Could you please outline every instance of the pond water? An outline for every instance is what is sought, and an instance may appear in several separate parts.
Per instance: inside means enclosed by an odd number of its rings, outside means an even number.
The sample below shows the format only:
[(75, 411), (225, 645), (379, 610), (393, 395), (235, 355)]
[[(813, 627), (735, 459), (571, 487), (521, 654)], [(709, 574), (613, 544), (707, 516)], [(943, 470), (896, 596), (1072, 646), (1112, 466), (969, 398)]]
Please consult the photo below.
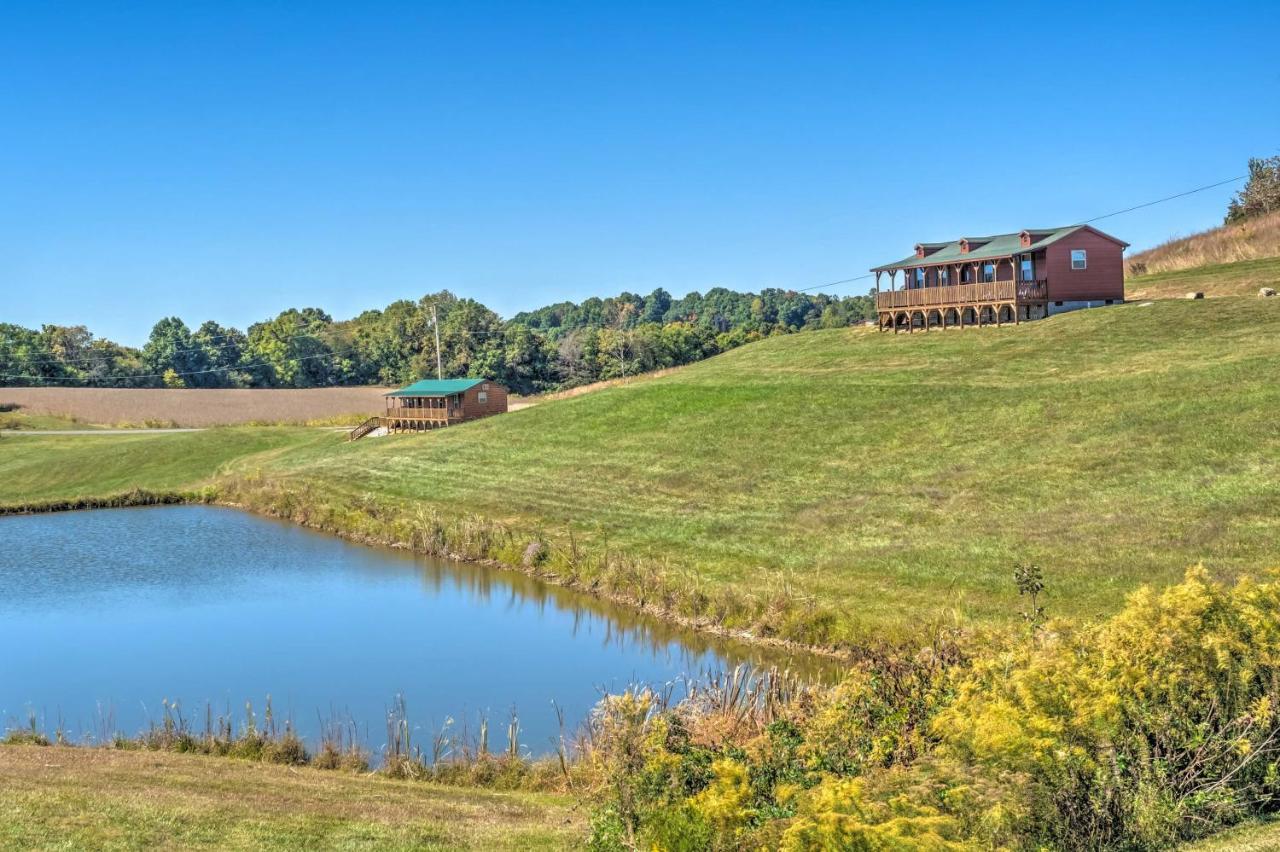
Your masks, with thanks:
[(133, 734), (162, 719), (161, 699), (177, 700), (202, 729), (206, 708), (240, 717), (248, 699), (259, 713), (270, 694), (277, 719), (289, 718), (313, 745), (323, 724), (344, 720), (376, 754), (385, 741), (386, 713), (396, 695), (402, 695), (419, 743), (452, 718), (456, 734), (488, 717), (493, 748), (502, 748), (512, 707), (520, 716), (522, 750), (545, 754), (559, 730), (553, 701), (563, 708), (570, 729), (583, 719), (602, 691), (640, 682), (661, 684), (742, 663), (814, 666), (810, 658), (787, 659), (738, 643), (707, 638), (514, 573), (371, 548), (231, 509), (203, 505), (73, 512), (0, 518), (0, 727), (24, 725), (32, 712), (49, 732), (60, 724), (75, 737), (101, 736), (105, 730)]

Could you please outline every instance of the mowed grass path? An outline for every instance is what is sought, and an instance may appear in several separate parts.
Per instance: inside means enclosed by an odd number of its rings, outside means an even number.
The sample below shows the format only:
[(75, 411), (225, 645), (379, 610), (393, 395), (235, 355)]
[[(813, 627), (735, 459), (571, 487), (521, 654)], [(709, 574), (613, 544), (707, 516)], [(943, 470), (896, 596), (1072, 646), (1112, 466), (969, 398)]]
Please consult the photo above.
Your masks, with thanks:
[(1197, 561), (1230, 572), (1280, 564), (1280, 301), (1221, 299), (1209, 303), (1169, 302), (1075, 313), (1013, 328), (896, 336), (851, 328), (770, 339), (677, 372), (434, 434), (314, 446), (281, 457), (275, 467), (304, 487), (351, 495), (369, 493), (476, 514), (561, 536), (571, 528), (579, 539), (684, 566), (704, 580), (754, 592), (785, 582), (873, 627), (931, 616), (953, 607), (979, 618), (1010, 613), (1017, 605), (1010, 578), (1014, 561), (1034, 561), (1046, 568), (1054, 613), (1089, 614), (1113, 608), (1136, 584), (1171, 581)]
[(572, 848), (585, 833), (584, 821), (565, 796), (493, 792), (238, 761), (234, 759), (165, 753), (64, 747), (0, 746), (0, 848), (28, 849), (193, 848), (244, 849), (313, 849), (544, 850)]
[(1226, 573), (1280, 566), (1280, 300), (1225, 298), (1202, 302), (1171, 301), (1079, 312), (1010, 328), (895, 335), (848, 329), (772, 338), (674, 372), (439, 432), (343, 443), (338, 436), (283, 430), (222, 430), (186, 435), (115, 438), (10, 438), (0, 445), (0, 502), (181, 485), (222, 473), (261, 472), (317, 499), (346, 504), (373, 498), (496, 520), (562, 544), (572, 529), (578, 545), (651, 558), (688, 572), (691, 581), (760, 595), (784, 585), (838, 608), (855, 632), (908, 626), (955, 611), (974, 619), (1010, 618), (1020, 605), (1010, 579), (1014, 561), (1032, 561), (1045, 567), (1051, 614), (1092, 615), (1116, 608), (1125, 593), (1144, 582), (1166, 583), (1198, 561)]

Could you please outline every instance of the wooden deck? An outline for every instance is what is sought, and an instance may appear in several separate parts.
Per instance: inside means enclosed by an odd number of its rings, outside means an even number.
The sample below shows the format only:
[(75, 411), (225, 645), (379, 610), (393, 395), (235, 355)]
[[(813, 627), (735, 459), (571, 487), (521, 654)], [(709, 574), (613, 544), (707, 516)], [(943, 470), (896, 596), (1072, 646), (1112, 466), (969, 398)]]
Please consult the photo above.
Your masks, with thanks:
[(373, 416), (363, 422), (349, 433), (348, 440), (354, 441), (380, 428), (386, 429), (388, 433), (411, 432), (418, 432), (445, 427), (453, 423), (461, 422), (463, 418), (459, 415), (450, 416), (446, 409), (391, 409), (388, 415)]
[(934, 327), (947, 328), (989, 324), (1000, 325), (1007, 321), (1015, 324), (1032, 317), (1032, 311), (1043, 307), (1047, 302), (1047, 280), (1031, 281), (995, 281), (879, 292), (875, 296), (881, 330), (905, 328), (908, 332), (918, 327), (927, 330)]

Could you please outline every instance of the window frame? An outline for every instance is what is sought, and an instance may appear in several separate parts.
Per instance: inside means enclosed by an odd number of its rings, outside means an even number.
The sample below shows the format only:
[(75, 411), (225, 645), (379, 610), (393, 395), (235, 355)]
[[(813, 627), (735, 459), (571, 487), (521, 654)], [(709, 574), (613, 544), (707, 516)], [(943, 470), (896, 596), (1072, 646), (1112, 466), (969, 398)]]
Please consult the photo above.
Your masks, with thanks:
[(478, 392), (477, 400), (481, 404), (487, 404), (488, 400), (488, 395), (487, 391), (482, 390)]
[[(1070, 249), (1070, 268), (1074, 271), (1080, 271), (1087, 270), (1087, 249)], [(1079, 265), (1077, 265), (1076, 254), (1080, 254)]]
[(1020, 260), (1019, 269), (1021, 273), (1021, 280), (1025, 283), (1033, 282), (1035, 280), (1034, 261), (1030, 255), (1025, 255)]
[[(996, 281), (997, 271), (995, 263), (990, 263), (984, 262), (981, 267), (982, 283), (990, 283)], [(988, 268), (990, 271), (990, 277), (988, 277)]]

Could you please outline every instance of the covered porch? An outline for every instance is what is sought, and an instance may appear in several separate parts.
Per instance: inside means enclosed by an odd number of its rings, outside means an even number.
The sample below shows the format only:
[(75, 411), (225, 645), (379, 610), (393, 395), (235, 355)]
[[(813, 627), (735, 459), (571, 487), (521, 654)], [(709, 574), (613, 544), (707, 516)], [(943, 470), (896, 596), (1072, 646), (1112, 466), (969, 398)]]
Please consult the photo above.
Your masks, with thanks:
[[(995, 257), (938, 263), (902, 264), (875, 269), (877, 314), (881, 330), (905, 331), (957, 328), (972, 326), (1015, 324), (1043, 315), (1048, 297), (1048, 279), (1037, 276), (1043, 263), (1029, 252)], [(898, 279), (899, 271), (903, 274), (900, 288)]]
[(445, 394), (410, 396), (387, 395), (386, 400), (386, 408), (382, 423), (389, 432), (412, 431), (422, 431), (449, 425), (451, 421), (461, 420), (462, 416), (462, 394)]

